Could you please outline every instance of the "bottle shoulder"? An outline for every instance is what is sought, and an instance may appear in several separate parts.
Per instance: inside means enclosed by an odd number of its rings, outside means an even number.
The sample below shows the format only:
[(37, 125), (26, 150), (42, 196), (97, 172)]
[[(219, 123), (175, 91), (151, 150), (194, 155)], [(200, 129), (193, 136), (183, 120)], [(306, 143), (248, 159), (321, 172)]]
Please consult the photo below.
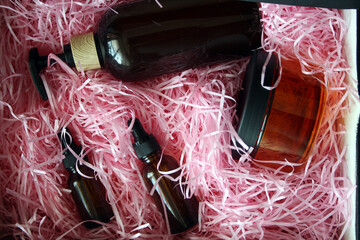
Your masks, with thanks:
[(84, 165), (78, 165), (77, 169), (76, 167), (75, 167), (68, 170), (69, 174), (69, 182), (72, 181), (80, 181), (86, 179), (90, 179), (94, 178), (94, 171), (88, 167)]
[[(142, 171), (143, 173), (143, 177), (149, 178), (150, 177), (155, 177), (157, 178), (164, 174), (160, 173), (162, 172), (166, 172), (171, 171), (176, 169), (180, 166), (179, 165), (176, 159), (173, 157), (169, 155), (163, 155), (162, 157), (158, 158), (158, 161), (153, 161), (145, 163), (144, 164)], [(169, 174), (174, 178), (178, 176), (179, 172), (179, 171), (174, 172), (176, 173)]]

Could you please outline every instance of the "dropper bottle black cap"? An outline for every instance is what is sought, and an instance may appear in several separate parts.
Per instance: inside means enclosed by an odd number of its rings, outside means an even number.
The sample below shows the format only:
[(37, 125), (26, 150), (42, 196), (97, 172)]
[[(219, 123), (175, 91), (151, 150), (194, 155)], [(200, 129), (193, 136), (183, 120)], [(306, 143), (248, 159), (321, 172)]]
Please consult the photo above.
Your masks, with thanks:
[[(43, 100), (47, 100), (48, 98), (44, 85), (39, 75), (39, 74), (42, 69), (47, 67), (48, 60), (48, 56), (39, 56), (39, 53), (37, 48), (31, 48), (29, 52), (29, 67), (32, 79), (40, 95)], [(64, 52), (56, 55), (58, 57), (63, 61), (70, 67), (74, 67), (76, 65), (75, 64), (70, 44), (68, 44), (64, 46)], [(54, 60), (50, 59), (50, 64), (54, 63)]]
[[(70, 171), (74, 171), (75, 168), (76, 170), (76, 164), (77, 158), (73, 154), (68, 148), (71, 148), (73, 152), (74, 152), (78, 155), (81, 153), (82, 147), (76, 144), (74, 141), (69, 129), (65, 128), (65, 132), (60, 131), (59, 133), (58, 131), (58, 137), (60, 140), (63, 149), (66, 149), (65, 153), (64, 151), (65, 158), (63, 159), (63, 163), (66, 170)], [(84, 160), (88, 161), (87, 160), (87, 156), (84, 156)]]
[[(157, 152), (161, 151), (161, 148), (155, 137), (151, 134), (148, 134), (144, 129), (142, 125), (138, 119), (136, 118), (134, 122), (134, 124), (132, 128), (132, 134), (134, 138), (134, 142), (133, 145), (135, 152), (140, 160), (144, 160), (147, 156), (155, 152)], [(132, 123), (132, 119), (129, 119), (128, 124), (129, 127)]]

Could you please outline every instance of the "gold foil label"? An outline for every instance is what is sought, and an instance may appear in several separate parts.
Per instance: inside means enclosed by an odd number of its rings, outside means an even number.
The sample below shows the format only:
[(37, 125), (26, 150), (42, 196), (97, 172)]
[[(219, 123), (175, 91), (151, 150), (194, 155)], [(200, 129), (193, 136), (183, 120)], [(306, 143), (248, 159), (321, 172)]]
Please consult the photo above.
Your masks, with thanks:
[(72, 53), (74, 60), (76, 68), (78, 71), (85, 70), (97, 69), (101, 68), (101, 67), (97, 53), (94, 37), (93, 33), (86, 33), (88, 34), (84, 34), (76, 36), (71, 37), (70, 42)]

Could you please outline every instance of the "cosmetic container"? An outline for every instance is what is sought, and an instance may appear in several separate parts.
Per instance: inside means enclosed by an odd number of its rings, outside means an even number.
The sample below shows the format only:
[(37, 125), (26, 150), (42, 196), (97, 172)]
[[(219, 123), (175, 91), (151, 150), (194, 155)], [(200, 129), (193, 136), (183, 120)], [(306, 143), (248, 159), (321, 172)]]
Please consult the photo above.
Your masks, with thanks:
[[(261, 28), (258, 4), (249, 2), (233, 0), (194, 0), (190, 1), (176, 0), (161, 1), (161, 8), (156, 1), (142, 0), (118, 5), (113, 7), (103, 14), (93, 32), (71, 37), (70, 43), (64, 46), (64, 52), (56, 55), (71, 67), (76, 67), (77, 71), (103, 68), (117, 78), (123, 81), (134, 81), (141, 80), (170, 73), (179, 72), (191, 68), (205, 66), (231, 60), (250, 55), (252, 50), (258, 48), (261, 44)], [(29, 53), (29, 66), (32, 78), (42, 98), (46, 101), (47, 95), (43, 83), (39, 76), (40, 71), (47, 66), (48, 56), (40, 56), (37, 48), (32, 48)]]
[[(82, 219), (84, 221), (84, 227), (91, 228), (99, 227), (101, 225), (96, 222), (86, 220), (93, 220), (106, 223), (110, 221), (114, 214), (110, 205), (106, 199), (106, 190), (100, 181), (95, 178), (95, 174), (93, 170), (83, 164), (79, 164), (77, 159), (80, 155), (82, 150), (81, 146), (77, 145), (74, 141), (68, 129), (64, 132), (59, 132), (58, 136), (61, 142), (62, 148), (65, 149), (64, 154), (63, 165), (69, 174), (68, 183), (68, 187), (70, 188), (73, 199)], [(84, 161), (88, 162), (88, 156), (83, 156)]]
[[(243, 90), (239, 92), (239, 96), (237, 114), (239, 120), (236, 128), (239, 136), (249, 148), (244, 148), (241, 144), (237, 142), (237, 146), (245, 152), (250, 152), (250, 156), (257, 160), (259, 164), (275, 168), (282, 166), (284, 162), (295, 163), (294, 168), (289, 166), (282, 169), (284, 171), (300, 170), (304, 165), (313, 148), (322, 118), (326, 96), (326, 89), (320, 81), (324, 78), (323, 74), (306, 75), (302, 73), (300, 64), (298, 60), (281, 59), (282, 74), (279, 84), (272, 90), (265, 87), (272, 87), (278, 78), (280, 69), (278, 58), (274, 53), (271, 56), (263, 50), (259, 50), (254, 52), (249, 62), (243, 82)], [(233, 155), (236, 160), (241, 156), (241, 151), (233, 150)], [(263, 83), (261, 83), (262, 73), (264, 73)]]
[[(143, 162), (142, 176), (149, 193), (156, 185), (154, 193), (152, 196), (157, 207), (164, 217), (168, 219), (171, 234), (175, 234), (180, 233), (198, 224), (198, 212), (199, 204), (195, 196), (185, 199), (183, 195), (178, 181), (174, 181), (168, 178), (176, 179), (179, 175), (179, 171), (169, 174), (164, 174), (164, 172), (172, 171), (179, 168), (177, 161), (171, 156), (161, 154), (161, 147), (153, 135), (149, 135), (144, 129), (138, 119), (136, 118), (131, 132), (134, 138), (133, 147), (138, 158)], [(132, 121), (131, 118), (128, 123), (130, 125)]]

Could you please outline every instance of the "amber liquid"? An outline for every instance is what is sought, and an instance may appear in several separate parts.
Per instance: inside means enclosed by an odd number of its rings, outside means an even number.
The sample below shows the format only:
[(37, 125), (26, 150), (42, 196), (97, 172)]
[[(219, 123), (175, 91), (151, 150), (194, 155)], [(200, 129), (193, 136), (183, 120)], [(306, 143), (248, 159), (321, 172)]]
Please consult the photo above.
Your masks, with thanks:
[[(323, 113), (323, 108), (326, 96), (324, 88), (315, 78), (323, 79), (323, 74), (311, 75), (303, 75), (298, 61), (287, 61), (282, 61), (283, 70), (281, 82), (276, 89), (272, 92), (273, 98), (263, 135), (259, 137), (260, 142), (254, 158), (260, 160), (284, 161), (286, 160), (291, 163), (301, 163), (305, 162), (314, 144), (316, 138)], [(277, 168), (281, 165), (273, 163), (262, 163), (264, 165)], [(286, 167), (283, 171), (291, 171), (292, 167)], [(296, 167), (295, 170), (299, 170), (306, 164), (302, 164), (300, 167)]]
[[(195, 196), (189, 199), (185, 199), (182, 193), (178, 182), (175, 182), (163, 176), (159, 171), (169, 171), (179, 167), (175, 159), (169, 156), (163, 155), (158, 171), (157, 164), (160, 157), (158, 153), (153, 153), (145, 159), (141, 159), (146, 163), (143, 169), (143, 178), (149, 193), (159, 178), (161, 178), (152, 197), (165, 219), (165, 212), (167, 216), (169, 223), (171, 233), (174, 234), (180, 233), (194, 226), (198, 223), (198, 211), (199, 205)], [(174, 178), (178, 177), (179, 173), (174, 173), (169, 176)], [(164, 210), (165, 205), (165, 211)]]
[[(73, 168), (69, 170), (70, 174), (68, 181), (68, 185), (71, 190), (72, 195), (76, 206), (83, 220), (95, 220), (107, 223), (114, 214), (110, 205), (106, 199), (106, 191), (104, 187), (99, 180), (97, 180), (94, 178), (87, 178), (80, 175), (74, 168)], [(81, 164), (79, 167), (80, 172), (87, 176), (94, 177), (94, 172), (89, 168)], [(88, 228), (94, 228), (100, 226), (98, 223), (92, 222), (84, 222), (84, 226)]]
[(96, 40), (101, 51), (100, 60), (102, 66), (119, 79), (126, 81), (134, 81), (164, 74), (182, 71), (193, 67), (209, 65), (250, 55), (252, 50), (260, 47), (261, 27), (258, 7), (256, 3), (245, 2), (234, 0), (193, 0), (189, 1), (179, 0), (169, 0), (161, 2), (164, 6), (160, 8), (156, 2), (144, 0), (126, 4), (121, 4), (114, 8), (117, 14), (110, 10), (104, 14), (98, 25)]

